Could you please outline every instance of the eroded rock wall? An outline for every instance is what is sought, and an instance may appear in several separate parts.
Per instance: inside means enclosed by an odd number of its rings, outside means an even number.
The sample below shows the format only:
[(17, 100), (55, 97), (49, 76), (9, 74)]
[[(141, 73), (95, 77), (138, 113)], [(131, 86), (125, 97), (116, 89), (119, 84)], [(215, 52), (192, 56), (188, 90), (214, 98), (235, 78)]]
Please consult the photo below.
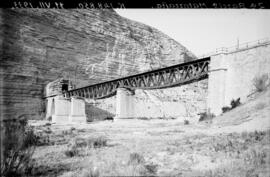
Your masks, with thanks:
[(112, 10), (78, 10), (66, 9), (62, 10), (52, 9), (0, 9), (0, 22), (1, 84), (0, 92), (2, 113), (5, 118), (15, 118), (23, 115), (31, 119), (40, 119), (44, 117), (45, 109), (45, 101), (42, 99), (44, 90), (46, 84), (61, 77), (71, 80), (78, 87), (133, 74), (157, 68), (192, 60), (196, 57), (180, 44), (164, 34), (149, 26), (123, 18)]

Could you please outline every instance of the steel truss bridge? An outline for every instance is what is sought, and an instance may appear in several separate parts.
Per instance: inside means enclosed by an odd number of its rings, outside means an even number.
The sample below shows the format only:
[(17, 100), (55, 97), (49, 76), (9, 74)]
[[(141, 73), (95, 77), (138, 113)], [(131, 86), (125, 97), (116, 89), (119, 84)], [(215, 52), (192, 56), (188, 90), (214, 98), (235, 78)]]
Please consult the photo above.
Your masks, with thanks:
[(201, 59), (192, 61), (167, 67), (142, 73), (121, 78), (104, 82), (91, 85), (75, 89), (69, 90), (64, 94), (66, 98), (67, 97), (76, 96), (93, 99), (100, 99), (108, 97), (115, 95), (118, 88), (126, 88), (131, 90), (140, 89), (160, 89), (164, 88), (173, 87), (186, 84), (203, 79), (206, 79), (208, 76), (208, 72), (210, 57)]

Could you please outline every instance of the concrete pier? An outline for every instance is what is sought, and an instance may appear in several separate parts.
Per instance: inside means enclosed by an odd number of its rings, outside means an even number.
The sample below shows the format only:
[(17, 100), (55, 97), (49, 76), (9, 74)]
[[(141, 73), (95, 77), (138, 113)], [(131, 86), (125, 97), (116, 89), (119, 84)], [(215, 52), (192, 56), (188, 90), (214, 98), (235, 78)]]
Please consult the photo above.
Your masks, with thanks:
[(69, 118), (69, 122), (73, 122), (86, 123), (87, 120), (85, 110), (85, 103), (84, 99), (77, 98), (71, 97), (71, 106)]
[(208, 89), (208, 93), (207, 104), (208, 112), (212, 113), (216, 115), (220, 115), (222, 113), (222, 109), (225, 105), (225, 88), (226, 76), (227, 68), (225, 64), (225, 58), (224, 54), (219, 54), (221, 55), (211, 57), (210, 68), (209, 72)]
[(47, 120), (51, 120), (53, 124), (54, 123), (61, 124), (75, 122), (79, 122), (79, 123), (88, 121), (87, 120), (85, 110), (85, 103), (84, 99), (71, 97), (72, 98), (66, 98), (60, 95), (56, 96), (47, 98), (46, 118)]
[(53, 97), (50, 99), (51, 104), (48, 104), (49, 107), (51, 111), (49, 114), (50, 115), (51, 113), (51, 121), (54, 123), (65, 123), (69, 121), (68, 116), (69, 118), (70, 110), (70, 99), (65, 98), (61, 96), (55, 96), (57, 97)]
[(125, 118), (130, 118), (134, 117), (134, 97), (133, 99), (134, 92), (131, 91), (127, 89), (123, 88), (119, 88), (117, 89), (116, 102), (116, 118), (120, 118), (118, 119)]

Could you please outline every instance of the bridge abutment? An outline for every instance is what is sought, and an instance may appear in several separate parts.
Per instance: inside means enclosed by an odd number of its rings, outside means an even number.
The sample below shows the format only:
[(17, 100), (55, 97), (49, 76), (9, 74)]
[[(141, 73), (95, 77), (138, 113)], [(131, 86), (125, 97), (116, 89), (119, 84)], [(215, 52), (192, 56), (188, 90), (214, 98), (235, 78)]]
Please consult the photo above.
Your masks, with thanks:
[(254, 79), (262, 79), (263, 75), (268, 76), (270, 75), (270, 61), (268, 57), (270, 53), (270, 42), (260, 44), (248, 47), (229, 52), (217, 54), (211, 57), (209, 68), (208, 94), (207, 105), (208, 111), (216, 115), (220, 115), (222, 112), (222, 107), (226, 106), (231, 107), (231, 101), (240, 98), (240, 102), (243, 103), (247, 102), (252, 95), (256, 93), (256, 89)]
[(128, 89), (124, 88), (119, 88), (117, 89), (116, 100), (116, 119), (119, 118), (130, 118), (134, 117), (134, 92)]

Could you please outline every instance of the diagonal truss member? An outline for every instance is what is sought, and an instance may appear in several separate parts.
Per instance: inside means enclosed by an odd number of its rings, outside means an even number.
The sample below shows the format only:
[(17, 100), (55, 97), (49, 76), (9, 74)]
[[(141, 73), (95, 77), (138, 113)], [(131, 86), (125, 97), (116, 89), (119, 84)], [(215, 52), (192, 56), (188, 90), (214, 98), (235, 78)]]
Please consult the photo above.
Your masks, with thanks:
[(205, 58), (168, 67), (155, 70), (147, 72), (125, 77), (113, 80), (95, 84), (84, 87), (71, 90), (67, 91), (65, 94), (66, 97), (74, 96), (78, 96), (86, 98), (99, 99), (109, 97), (115, 95), (117, 88), (140, 89), (159, 89), (177, 86), (187, 84), (198, 80), (208, 78), (208, 66), (210, 61), (210, 57)]

